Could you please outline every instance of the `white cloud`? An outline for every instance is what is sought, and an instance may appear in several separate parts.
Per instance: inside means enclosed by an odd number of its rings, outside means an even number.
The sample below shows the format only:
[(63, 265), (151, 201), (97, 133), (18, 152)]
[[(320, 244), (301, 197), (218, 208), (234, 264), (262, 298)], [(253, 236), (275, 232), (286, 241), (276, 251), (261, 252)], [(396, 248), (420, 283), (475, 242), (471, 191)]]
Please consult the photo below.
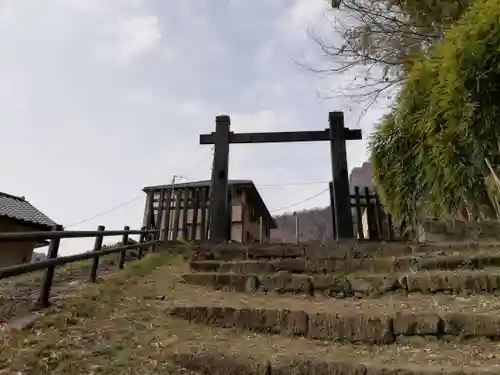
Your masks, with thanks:
[(98, 13), (109, 12), (115, 10), (119, 8), (125, 8), (130, 7), (135, 8), (144, 4), (144, 0), (55, 0), (56, 4), (64, 8), (73, 10), (77, 11)]
[(123, 18), (106, 26), (106, 31), (110, 40), (106, 43), (97, 48), (97, 58), (101, 60), (110, 60), (121, 64), (130, 62), (155, 49), (160, 43), (162, 36), (157, 17), (155, 16), (140, 16), (127, 19)]
[(294, 38), (306, 38), (306, 30), (310, 28), (315, 28), (326, 20), (325, 17), (331, 9), (327, 0), (294, 0), (292, 5), (288, 12), (285, 13), (283, 18), (279, 23), (279, 28), (285, 33)]
[(138, 89), (136, 90), (130, 91), (127, 95), (126, 99), (130, 102), (136, 104), (151, 104), (154, 100), (154, 96), (151, 90), (149, 89)]

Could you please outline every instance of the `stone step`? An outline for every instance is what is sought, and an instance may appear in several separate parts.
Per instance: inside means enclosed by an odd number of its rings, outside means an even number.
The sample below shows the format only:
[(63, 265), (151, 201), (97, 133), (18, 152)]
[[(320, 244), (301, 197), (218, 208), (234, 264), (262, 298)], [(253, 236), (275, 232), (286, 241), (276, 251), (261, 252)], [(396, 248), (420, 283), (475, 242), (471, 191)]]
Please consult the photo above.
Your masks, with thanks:
[(391, 273), (409, 271), (428, 270), (481, 269), (488, 267), (500, 267), (500, 251), (491, 251), (469, 252), (447, 255), (439, 253), (394, 257), (368, 258), (338, 259), (312, 259), (304, 257), (299, 257), (291, 259), (251, 260), (232, 260), (228, 261), (216, 260), (190, 260), (190, 267), (192, 271), (213, 272), (230, 272), (242, 274), (251, 273), (263, 274), (284, 271), (295, 273), (317, 273), (334, 272), (338, 273), (367, 272), (375, 273), (380, 272)]
[(168, 302), (171, 313), (189, 320), (225, 327), (237, 326), (241, 328), (252, 328), (256, 330), (265, 331), (273, 327), (284, 332), (290, 332), (320, 339), (373, 342), (394, 342), (394, 336), (431, 336), (439, 338), (453, 336), (462, 338), (471, 337), (488, 337), (496, 339), (500, 338), (500, 298), (490, 295), (476, 295), (468, 297), (460, 297), (445, 295), (388, 295), (377, 298), (353, 299), (355, 298), (337, 299), (314, 296), (262, 294), (229, 293), (191, 286), (182, 288), (183, 294)]
[(254, 333), (240, 333), (229, 329), (227, 333), (214, 332), (209, 340), (201, 334), (197, 337), (178, 344), (174, 352), (169, 355), (173, 363), (197, 372), (214, 375), (267, 375), (271, 374), (282, 375), (331, 375), (446, 375), (493, 375), (499, 373), (500, 361), (497, 344), (488, 343), (462, 344), (437, 342), (409, 343), (387, 346), (375, 346), (329, 343), (309, 340), (302, 338), (290, 338), (278, 336), (261, 335)]
[(475, 293), (494, 293), (500, 291), (500, 268), (475, 271), (464, 270), (458, 271), (422, 271), (406, 274), (365, 274), (361, 275), (353, 274), (345, 276), (330, 274), (305, 275), (295, 274), (246, 274), (224, 273), (189, 273), (182, 275), (183, 281), (189, 284), (205, 286), (220, 290), (251, 293), (259, 292), (274, 293), (287, 293), (326, 296), (336, 298), (358, 297), (369, 296), (374, 297), (393, 292), (430, 294), (439, 293), (450, 293), (464, 295)]
[(418, 253), (441, 252), (451, 252), (474, 251), (493, 249), (500, 249), (500, 242), (455, 242), (422, 244), (395, 242), (377, 242), (343, 241), (324, 245), (314, 243), (297, 245), (289, 244), (273, 244), (269, 245), (251, 244), (244, 244), (200, 245), (192, 251), (191, 260), (237, 260), (287, 258), (306, 257), (310, 259), (334, 259), (367, 258), (377, 256), (400, 256)]
[(223, 328), (234, 328), (265, 333), (280, 334), (290, 336), (302, 336), (309, 339), (377, 345), (385, 345), (394, 344), (398, 336), (416, 336), (451, 339), (468, 338), (483, 338), (498, 339), (500, 335), (500, 318), (497, 313), (484, 314), (457, 312), (445, 312), (440, 314), (436, 311), (428, 312), (409, 312), (401, 311), (383, 314), (375, 309), (362, 312), (353, 310), (340, 312), (334, 311), (308, 311), (280, 308), (247, 308), (219, 305), (180, 305), (173, 307), (170, 311), (171, 315), (191, 322)]

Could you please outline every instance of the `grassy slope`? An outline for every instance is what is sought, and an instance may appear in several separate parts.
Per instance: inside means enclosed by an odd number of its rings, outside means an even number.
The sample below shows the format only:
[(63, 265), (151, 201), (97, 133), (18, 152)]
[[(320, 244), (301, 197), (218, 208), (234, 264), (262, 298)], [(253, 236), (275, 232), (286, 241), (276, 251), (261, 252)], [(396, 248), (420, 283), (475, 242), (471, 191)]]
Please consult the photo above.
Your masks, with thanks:
[[(175, 262), (181, 263), (180, 258), (166, 253), (159, 253), (150, 256), (143, 260), (131, 263), (122, 271), (109, 276), (100, 284), (86, 285), (83, 290), (66, 299), (64, 305), (47, 312), (31, 329), (10, 337), (5, 333), (0, 332), (0, 374), (11, 374), (21, 370), (23, 374), (96, 374), (169, 373), (172, 369), (167, 363), (161, 363), (155, 358), (160, 344), (155, 344), (156, 330), (152, 329), (158, 317), (154, 315), (154, 310), (150, 309), (145, 298), (156, 293), (153, 287), (148, 288), (148, 280), (145, 276), (153, 273), (157, 267)], [(165, 280), (163, 287), (168, 287), (169, 280)]]

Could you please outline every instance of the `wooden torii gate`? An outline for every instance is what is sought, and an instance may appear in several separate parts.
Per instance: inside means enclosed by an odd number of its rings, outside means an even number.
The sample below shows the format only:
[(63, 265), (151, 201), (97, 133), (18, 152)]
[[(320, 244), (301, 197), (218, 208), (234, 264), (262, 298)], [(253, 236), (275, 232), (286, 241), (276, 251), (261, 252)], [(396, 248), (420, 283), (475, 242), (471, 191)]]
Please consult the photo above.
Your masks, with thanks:
[(228, 240), (227, 226), (228, 216), (228, 184), (229, 144), (248, 143), (267, 143), (329, 141), (331, 157), (333, 190), (331, 198), (333, 228), (337, 239), (354, 237), (346, 150), (346, 140), (362, 140), (361, 130), (345, 128), (343, 112), (329, 112), (329, 128), (317, 131), (302, 131), (255, 133), (242, 133), (236, 134), (230, 130), (230, 117), (226, 115), (216, 116), (216, 130), (210, 134), (200, 134), (200, 144), (214, 144), (214, 153), (212, 175), (210, 191), (210, 240), (214, 242), (223, 242)]

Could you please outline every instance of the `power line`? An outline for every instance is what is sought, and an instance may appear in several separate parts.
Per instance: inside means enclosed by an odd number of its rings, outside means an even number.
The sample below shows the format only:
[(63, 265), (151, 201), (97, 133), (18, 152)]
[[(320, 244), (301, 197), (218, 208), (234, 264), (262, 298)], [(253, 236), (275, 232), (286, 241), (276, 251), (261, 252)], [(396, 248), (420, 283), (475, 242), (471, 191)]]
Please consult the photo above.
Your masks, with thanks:
[(275, 209), (270, 210), (269, 212), (274, 212), (279, 211), (293, 207), (306, 202), (321, 195), (330, 189), (328, 187), (320, 192), (315, 194), (314, 195), (297, 202), (287, 206), (282, 207)]
[(211, 152), (211, 154), (203, 157), (196, 165), (191, 168), (186, 172), (183, 174), (186, 175), (189, 177), (189, 174), (195, 170), (203, 164), (209, 157), (213, 155), (214, 149), (214, 147), (212, 147)]
[(67, 226), (67, 228), (70, 228), (75, 226), (92, 220), (96, 218), (104, 215), (118, 209), (135, 201), (141, 198), (143, 196), (138, 196), (128, 201), (122, 203), (106, 211), (102, 212), (76, 223)]
[[(111, 208), (107, 210), (94, 215), (90, 217), (70, 225), (65, 228), (70, 228), (87, 222), (104, 215), (114, 211), (127, 205), (134, 202), (142, 197), (142, 194), (141, 196), (137, 196), (131, 199)], [(206, 155), (202, 160), (188, 171), (192, 171), (199, 167), (207, 158)], [(212, 146), (212, 154), (213, 152), (214, 148)]]

